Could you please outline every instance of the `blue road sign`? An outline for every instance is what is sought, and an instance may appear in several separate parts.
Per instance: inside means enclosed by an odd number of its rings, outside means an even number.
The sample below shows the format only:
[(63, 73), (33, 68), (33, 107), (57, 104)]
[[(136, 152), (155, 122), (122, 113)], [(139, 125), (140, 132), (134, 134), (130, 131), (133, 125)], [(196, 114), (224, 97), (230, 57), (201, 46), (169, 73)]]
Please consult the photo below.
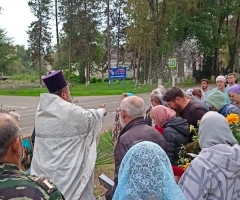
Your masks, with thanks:
[(109, 74), (109, 78), (110, 80), (115, 79), (126, 79), (126, 67), (122, 67), (124, 68), (111, 68), (108, 70)]

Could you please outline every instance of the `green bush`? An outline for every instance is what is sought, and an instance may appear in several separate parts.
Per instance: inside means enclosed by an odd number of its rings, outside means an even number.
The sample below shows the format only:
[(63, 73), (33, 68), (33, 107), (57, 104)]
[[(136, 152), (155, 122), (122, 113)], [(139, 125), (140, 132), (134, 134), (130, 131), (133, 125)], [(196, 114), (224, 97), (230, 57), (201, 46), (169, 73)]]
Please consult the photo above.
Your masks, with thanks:
[(109, 82), (109, 78), (105, 78), (104, 81), (105, 82)]
[(91, 78), (90, 79), (90, 83), (97, 83), (97, 78), (93, 77)]
[(97, 82), (102, 82), (102, 78), (97, 78)]
[(72, 82), (76, 82), (79, 83), (79, 76), (73, 73), (70, 75), (70, 78)]
[(67, 81), (68, 79), (68, 69), (64, 69), (63, 72), (64, 77)]
[(34, 82), (38, 80), (39, 79), (39, 75), (36, 73), (25, 73), (23, 74), (17, 74), (10, 76), (10, 80), (19, 81), (25, 81)]

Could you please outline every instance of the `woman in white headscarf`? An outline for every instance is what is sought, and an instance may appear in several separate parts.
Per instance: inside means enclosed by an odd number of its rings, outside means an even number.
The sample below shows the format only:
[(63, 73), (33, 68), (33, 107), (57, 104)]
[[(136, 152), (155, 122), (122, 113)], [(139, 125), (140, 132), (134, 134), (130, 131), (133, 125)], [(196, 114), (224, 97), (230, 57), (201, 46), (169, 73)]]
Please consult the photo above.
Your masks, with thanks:
[(179, 181), (179, 185), (186, 198), (189, 200), (229, 200), (240, 199), (240, 148), (229, 127), (227, 120), (220, 114), (213, 111), (209, 111), (202, 117), (199, 127), (199, 143), (202, 150), (198, 156), (193, 160)]
[(227, 79), (223, 76), (221, 75), (216, 78), (216, 83), (217, 87), (213, 89), (212, 89), (210, 93), (212, 93), (216, 91), (219, 91), (223, 93), (225, 97), (226, 102), (229, 103), (230, 101), (230, 99), (228, 95), (228, 90), (227, 83), (226, 85)]

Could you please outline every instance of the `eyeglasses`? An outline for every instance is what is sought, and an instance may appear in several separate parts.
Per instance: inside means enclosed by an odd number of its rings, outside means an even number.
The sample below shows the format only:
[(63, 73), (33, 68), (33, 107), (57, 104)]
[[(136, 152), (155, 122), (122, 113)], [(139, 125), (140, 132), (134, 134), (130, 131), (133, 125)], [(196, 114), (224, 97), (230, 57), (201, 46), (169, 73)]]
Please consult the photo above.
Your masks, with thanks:
[(21, 142), (23, 139), (23, 135), (19, 135), (21, 136), (18, 136)]
[(121, 110), (122, 109), (117, 109), (116, 113), (117, 112), (118, 114)]
[(229, 95), (228, 94), (229, 98), (233, 98), (235, 96), (233, 95)]

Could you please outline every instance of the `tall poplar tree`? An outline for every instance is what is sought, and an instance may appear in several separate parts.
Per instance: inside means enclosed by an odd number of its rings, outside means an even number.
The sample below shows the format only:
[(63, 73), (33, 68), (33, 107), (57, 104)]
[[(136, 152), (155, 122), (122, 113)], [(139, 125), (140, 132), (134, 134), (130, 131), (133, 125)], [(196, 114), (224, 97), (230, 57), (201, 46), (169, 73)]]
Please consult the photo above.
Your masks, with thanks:
[(69, 71), (69, 80), (70, 82), (71, 66), (73, 62), (79, 73), (81, 82), (86, 81), (86, 85), (90, 85), (90, 77), (93, 60), (94, 51), (94, 47), (97, 39), (98, 34), (97, 27), (98, 23), (98, 19), (99, 1), (89, 0), (59, 0), (60, 4), (61, 4), (60, 9), (60, 13), (61, 19), (63, 23), (64, 39), (65, 41), (66, 49), (68, 49)]
[[(41, 79), (42, 71), (42, 65), (43, 65), (42, 61), (42, 57), (49, 58), (51, 47), (51, 40), (52, 36), (50, 31), (51, 29), (49, 24), (50, 16), (51, 1), (49, 0), (29, 0), (28, 4), (32, 12), (36, 18), (36, 20), (31, 23), (27, 32), (29, 36), (29, 40), (28, 41), (29, 45), (29, 49), (33, 64), (34, 63), (38, 63), (39, 79), (40, 87), (42, 87), (42, 77)], [(50, 62), (50, 59), (45, 60)]]

